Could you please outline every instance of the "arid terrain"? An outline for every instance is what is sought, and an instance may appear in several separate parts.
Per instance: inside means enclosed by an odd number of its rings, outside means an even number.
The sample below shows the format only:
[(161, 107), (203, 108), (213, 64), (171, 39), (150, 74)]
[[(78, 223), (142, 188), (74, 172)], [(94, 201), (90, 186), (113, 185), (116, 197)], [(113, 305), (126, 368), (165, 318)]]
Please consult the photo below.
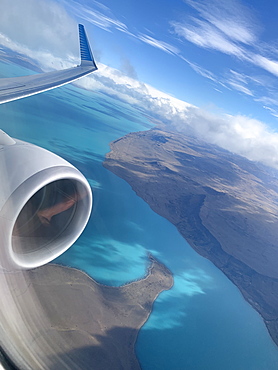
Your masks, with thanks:
[(129, 134), (111, 144), (111, 151), (107, 154), (104, 166), (129, 183), (137, 194), (147, 202), (154, 211), (174, 224), (185, 239), (198, 253), (212, 261), (240, 290), (245, 298), (262, 316), (273, 339), (278, 346), (278, 271), (277, 266), (278, 254), (278, 174), (276, 170), (268, 168), (222, 149), (191, 137), (187, 137), (176, 132), (169, 132), (157, 129)]
[(143, 279), (118, 287), (112, 287), (99, 284), (80, 270), (56, 265), (47, 265), (33, 270), (17, 273), (11, 273), (0, 276), (1, 280), (5, 279), (10, 288), (11, 296), (9, 307), (3, 307), (11, 312), (14, 321), (6, 320), (1, 314), (1, 322), (14, 348), (7, 347), (9, 342), (6, 336), (3, 348), (6, 353), (21, 364), (20, 368), (75, 369), (115, 370), (120, 369), (140, 369), (140, 365), (137, 359), (134, 347), (138, 332), (150, 315), (154, 301), (161, 292), (171, 288), (173, 283), (172, 275), (168, 269), (149, 255), (150, 265), (147, 275)]

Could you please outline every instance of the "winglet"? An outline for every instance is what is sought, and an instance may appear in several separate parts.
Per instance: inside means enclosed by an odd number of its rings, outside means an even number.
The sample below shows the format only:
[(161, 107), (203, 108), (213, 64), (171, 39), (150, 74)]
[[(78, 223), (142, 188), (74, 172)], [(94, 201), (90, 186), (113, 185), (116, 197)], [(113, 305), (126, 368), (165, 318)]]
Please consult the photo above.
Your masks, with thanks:
[(88, 41), (84, 26), (81, 24), (79, 24), (79, 32), (80, 48), (81, 62), (81, 66), (92, 66), (96, 68), (94, 69), (97, 69), (90, 46), (89, 42)]

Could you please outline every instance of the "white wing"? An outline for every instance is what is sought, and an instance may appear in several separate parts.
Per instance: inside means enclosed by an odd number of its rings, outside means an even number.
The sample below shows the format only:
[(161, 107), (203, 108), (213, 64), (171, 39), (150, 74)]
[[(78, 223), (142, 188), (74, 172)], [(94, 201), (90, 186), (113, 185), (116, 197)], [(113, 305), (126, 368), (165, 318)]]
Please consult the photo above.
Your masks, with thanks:
[(27, 76), (7, 78), (0, 79), (0, 104), (19, 99), (45, 91), (58, 87), (76, 80), (91, 73), (97, 69), (86, 34), (85, 30), (83, 25), (79, 24), (79, 33), (80, 45), (81, 63), (79, 66), (63, 70), (50, 72)]

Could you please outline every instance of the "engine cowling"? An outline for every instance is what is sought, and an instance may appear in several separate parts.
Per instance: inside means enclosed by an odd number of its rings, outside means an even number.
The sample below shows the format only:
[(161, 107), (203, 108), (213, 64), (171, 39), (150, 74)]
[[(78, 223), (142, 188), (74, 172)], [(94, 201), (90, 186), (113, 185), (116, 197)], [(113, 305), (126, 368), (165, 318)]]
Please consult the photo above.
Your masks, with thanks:
[(88, 222), (92, 207), (92, 192), (86, 179), (75, 167), (60, 157), (40, 147), (19, 140), (13, 139), (1, 132), (0, 141), (0, 236), (0, 264), (3, 268), (10, 269), (16, 268), (25, 269), (35, 268), (47, 263), (56, 258), (68, 249), (80, 235)]

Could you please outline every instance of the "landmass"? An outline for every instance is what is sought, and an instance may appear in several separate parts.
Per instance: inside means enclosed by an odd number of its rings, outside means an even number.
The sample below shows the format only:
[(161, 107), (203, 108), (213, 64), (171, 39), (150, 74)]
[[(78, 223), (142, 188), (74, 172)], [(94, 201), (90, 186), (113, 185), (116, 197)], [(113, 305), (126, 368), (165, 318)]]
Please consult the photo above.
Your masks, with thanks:
[[(171, 288), (173, 284), (172, 274), (166, 267), (149, 255), (151, 263), (147, 274), (143, 279), (118, 287), (106, 286), (98, 283), (80, 270), (51, 264), (33, 270), (13, 274), (8, 272), (4, 277), (8, 284), (12, 297), (12, 302), (9, 308), (13, 313), (13, 319), (16, 308), (20, 310), (21, 321), (9, 323), (10, 327), (5, 331), (6, 337), (4, 343), (9, 339), (16, 345), (18, 353), (14, 353), (12, 358), (17, 358), (21, 368), (71, 369), (120, 370), (140, 369), (140, 365), (136, 356), (134, 347), (138, 332), (150, 315), (154, 301), (161, 292)], [(1, 324), (5, 325), (5, 321), (1, 320)]]
[(177, 227), (180, 233), (197, 252), (211, 261), (237, 286), (245, 298), (261, 315), (274, 342), (278, 345), (278, 204), (278, 171), (262, 165), (195, 138), (176, 132), (158, 128), (147, 131), (132, 133), (111, 143), (111, 150), (106, 156), (105, 167), (129, 183), (138, 196), (144, 199), (156, 213), (164, 217)]

